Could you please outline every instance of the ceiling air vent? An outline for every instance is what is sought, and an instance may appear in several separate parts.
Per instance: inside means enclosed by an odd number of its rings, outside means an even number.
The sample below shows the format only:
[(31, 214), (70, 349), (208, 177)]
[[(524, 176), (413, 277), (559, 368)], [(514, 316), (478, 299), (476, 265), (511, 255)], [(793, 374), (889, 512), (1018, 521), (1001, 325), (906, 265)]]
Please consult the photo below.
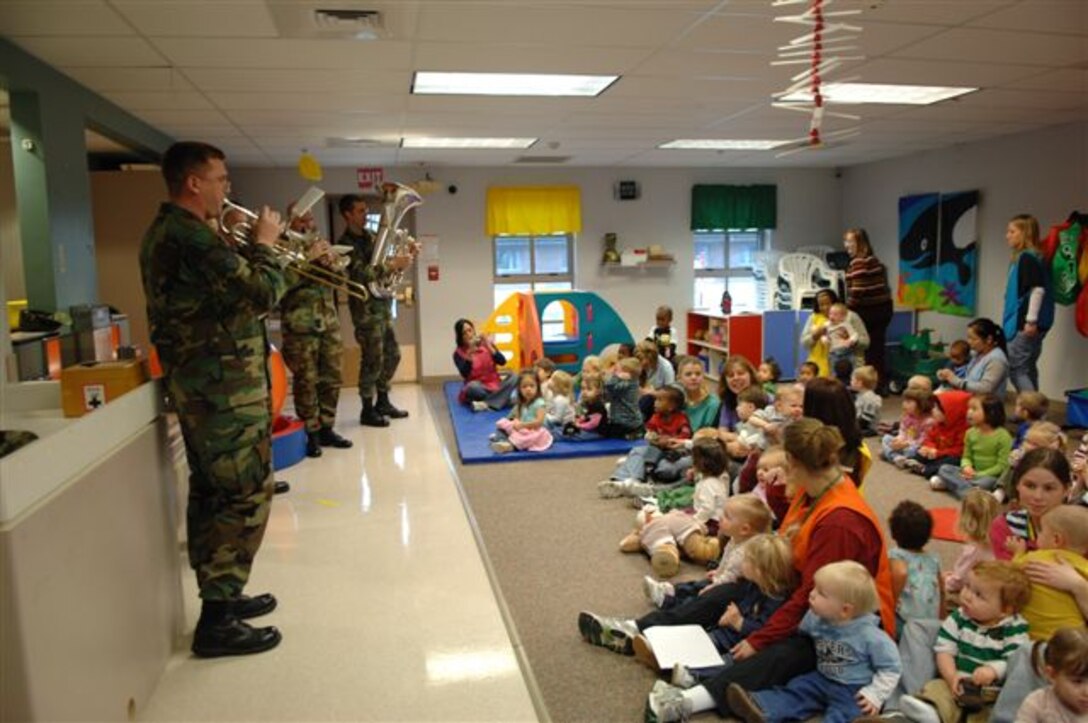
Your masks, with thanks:
[(564, 163), (570, 160), (571, 156), (521, 156), (515, 159), (514, 163), (523, 164), (559, 164)]
[(390, 147), (395, 147), (396, 143), (389, 143), (378, 139), (356, 138), (330, 137), (326, 139), (325, 147), (330, 148), (371, 148), (387, 146)]
[(313, 22), (318, 31), (340, 34), (350, 34), (360, 39), (377, 39), (385, 36), (385, 27), (383, 18), (380, 12), (376, 10), (352, 9), (315, 8), (313, 12)]

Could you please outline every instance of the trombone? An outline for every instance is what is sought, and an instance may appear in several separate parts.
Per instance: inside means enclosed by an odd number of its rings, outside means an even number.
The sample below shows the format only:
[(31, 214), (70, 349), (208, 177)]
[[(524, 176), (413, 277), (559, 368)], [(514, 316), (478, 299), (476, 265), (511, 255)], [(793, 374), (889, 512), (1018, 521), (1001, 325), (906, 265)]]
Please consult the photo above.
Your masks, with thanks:
[[(313, 241), (312, 236), (294, 231), (286, 224), (283, 229), (279, 240), (271, 246), (274, 255), (286, 266), (299, 276), (365, 302), (370, 298), (370, 293), (364, 285), (348, 279), (336, 270), (312, 261), (307, 257), (306, 250)], [(258, 214), (247, 208), (226, 199), (220, 212), (219, 223), (220, 230), (241, 246), (250, 246)], [(307, 206), (296, 208), (295, 215), (301, 215), (323, 195), (320, 191), (316, 198)]]

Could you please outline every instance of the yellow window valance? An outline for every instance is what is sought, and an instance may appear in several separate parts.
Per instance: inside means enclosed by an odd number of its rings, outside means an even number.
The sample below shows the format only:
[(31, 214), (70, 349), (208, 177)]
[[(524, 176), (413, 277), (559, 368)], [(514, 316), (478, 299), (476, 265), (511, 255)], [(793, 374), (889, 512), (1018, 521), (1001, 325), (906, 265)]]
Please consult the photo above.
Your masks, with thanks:
[(489, 187), (487, 194), (487, 213), (486, 226), (488, 235), (511, 234), (540, 235), (559, 233), (579, 233), (582, 229), (580, 202), (580, 188), (576, 186), (535, 186), (531, 187)]

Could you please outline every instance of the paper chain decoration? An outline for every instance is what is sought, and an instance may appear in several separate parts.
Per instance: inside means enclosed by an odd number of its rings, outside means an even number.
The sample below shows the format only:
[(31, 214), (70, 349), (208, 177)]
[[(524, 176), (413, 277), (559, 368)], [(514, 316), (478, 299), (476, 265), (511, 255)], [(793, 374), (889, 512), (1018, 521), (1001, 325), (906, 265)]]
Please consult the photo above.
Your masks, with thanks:
[[(787, 45), (778, 47), (778, 60), (772, 62), (772, 66), (807, 65), (805, 69), (791, 78), (791, 85), (784, 90), (773, 95), (772, 107), (811, 114), (808, 135), (794, 141), (795, 147), (778, 155), (786, 155), (802, 150), (821, 147), (831, 138), (842, 139), (859, 134), (860, 130), (855, 127), (827, 133), (823, 132), (822, 125), (825, 116), (859, 121), (859, 116), (825, 110), (825, 102), (821, 88), (828, 75), (837, 70), (846, 62), (863, 59), (860, 55), (851, 56), (841, 54), (857, 47), (847, 44), (856, 39), (861, 27), (827, 19), (859, 14), (861, 10), (826, 11), (835, 0), (773, 0), (772, 4), (774, 8), (798, 5), (809, 5), (802, 14), (775, 17), (775, 21), (810, 26), (812, 30), (794, 39)], [(789, 95), (806, 92), (809, 98), (804, 100), (785, 100)]]

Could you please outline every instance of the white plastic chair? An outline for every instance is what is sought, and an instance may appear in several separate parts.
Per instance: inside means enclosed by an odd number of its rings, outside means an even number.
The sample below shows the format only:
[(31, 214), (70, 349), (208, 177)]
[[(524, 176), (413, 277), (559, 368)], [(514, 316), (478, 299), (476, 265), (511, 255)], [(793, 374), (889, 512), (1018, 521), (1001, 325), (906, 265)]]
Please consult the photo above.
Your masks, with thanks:
[(791, 292), (791, 305), (794, 310), (801, 310), (804, 297), (813, 295), (823, 287), (816, 284), (813, 277), (815, 273), (822, 272), (821, 265), (830, 275), (830, 269), (815, 255), (804, 253), (787, 253), (779, 261), (779, 275), (789, 284)]
[(778, 288), (779, 261), (786, 253), (782, 251), (770, 249), (752, 253), (753, 263), (753, 276), (756, 282), (757, 296), (760, 301), (760, 309), (777, 309), (776, 297)]
[(828, 254), (837, 250), (831, 246), (824, 244), (817, 244), (815, 245), (804, 245), (796, 248), (793, 252), (811, 254), (818, 257), (822, 261), (826, 262)]

